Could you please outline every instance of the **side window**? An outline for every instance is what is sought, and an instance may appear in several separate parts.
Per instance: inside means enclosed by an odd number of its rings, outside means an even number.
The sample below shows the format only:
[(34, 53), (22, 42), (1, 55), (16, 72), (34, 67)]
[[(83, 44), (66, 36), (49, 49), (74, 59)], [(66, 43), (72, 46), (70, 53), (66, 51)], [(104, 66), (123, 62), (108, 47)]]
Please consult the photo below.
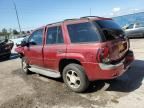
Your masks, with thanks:
[(57, 27), (52, 27), (48, 28), (47, 34), (47, 38), (46, 43), (49, 44), (59, 44), (64, 43), (64, 41), (61, 27), (59, 26)]
[(74, 24), (71, 24), (67, 26), (70, 38), (72, 43), (78, 43), (81, 42), (79, 43), (84, 42), (95, 42), (99, 41), (99, 34), (97, 32), (96, 27), (92, 24), (88, 22), (84, 23)]
[(132, 24), (128, 26), (127, 29), (133, 29), (134, 24)]
[(42, 45), (42, 41), (43, 33), (43, 29), (38, 29), (40, 30), (36, 30), (35, 33), (34, 31), (29, 40), (29, 42), (32, 46), (33, 45)]
[(138, 23), (135, 25), (135, 29), (136, 28), (144, 27), (144, 24), (142, 23)]

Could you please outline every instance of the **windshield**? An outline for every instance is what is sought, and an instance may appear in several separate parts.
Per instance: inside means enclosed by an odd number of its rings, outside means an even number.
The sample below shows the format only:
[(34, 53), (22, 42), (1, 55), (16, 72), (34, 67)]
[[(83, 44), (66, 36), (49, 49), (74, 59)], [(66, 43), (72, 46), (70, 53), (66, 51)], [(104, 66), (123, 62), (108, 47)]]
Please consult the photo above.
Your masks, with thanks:
[(98, 20), (94, 22), (99, 26), (102, 31), (104, 35), (106, 40), (112, 40), (122, 37), (124, 37), (124, 33), (120, 26), (112, 20)]

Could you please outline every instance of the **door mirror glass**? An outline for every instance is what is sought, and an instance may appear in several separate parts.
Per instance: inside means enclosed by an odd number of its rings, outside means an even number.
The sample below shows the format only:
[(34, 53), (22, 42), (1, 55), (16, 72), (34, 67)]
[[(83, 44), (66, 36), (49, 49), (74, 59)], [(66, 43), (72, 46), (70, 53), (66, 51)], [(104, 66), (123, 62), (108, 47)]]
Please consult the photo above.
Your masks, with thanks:
[(21, 44), (22, 47), (27, 46), (29, 46), (28, 42), (26, 41), (22, 41)]

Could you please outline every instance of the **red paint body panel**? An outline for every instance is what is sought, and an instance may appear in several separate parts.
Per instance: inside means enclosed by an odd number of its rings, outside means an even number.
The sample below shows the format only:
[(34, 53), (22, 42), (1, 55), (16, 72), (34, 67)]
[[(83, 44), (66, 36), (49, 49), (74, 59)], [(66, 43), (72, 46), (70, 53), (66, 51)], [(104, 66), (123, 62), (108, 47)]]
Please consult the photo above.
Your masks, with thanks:
[(44, 66), (43, 61), (43, 57), (42, 50), (43, 46), (31, 46), (29, 47), (25, 47), (24, 50), (24, 54), (27, 59), (28, 63), (31, 65), (33, 65)]
[(122, 63), (122, 64), (112, 69), (105, 70), (100, 67), (99, 63), (83, 63), (83, 67), (84, 66), (87, 73), (88, 77), (91, 81), (93, 81), (97, 79), (97, 80), (99, 79), (103, 80), (101, 79), (112, 79), (117, 77), (121, 75), (125, 72), (126, 72), (126, 71), (129, 67), (132, 62), (133, 62), (134, 58), (135, 57), (127, 55), (125, 59)]
[(54, 70), (58, 70), (58, 66), (60, 59), (65, 58), (66, 58), (66, 46), (64, 45), (45, 45), (44, 48), (43, 52), (44, 52), (43, 56), (44, 54), (44, 67), (47, 68)]
[[(123, 66), (120, 66), (114, 69), (108, 70), (102, 70), (99, 65), (98, 63), (83, 63), (84, 66), (87, 73), (88, 77), (91, 81), (94, 81), (95, 79), (99, 80), (97, 79), (111, 79), (116, 77), (120, 75), (123, 71), (121, 70), (123, 70)], [(113, 77), (114, 74), (117, 74), (117, 76)]]
[[(116, 39), (112, 41), (103, 42), (87, 43), (72, 44), (70, 40), (69, 34), (67, 29), (67, 25), (69, 24), (73, 24), (87, 22), (90, 20), (83, 18), (85, 19), (75, 20), (71, 20), (65, 21), (61, 23), (48, 25), (44, 27), (43, 40), (43, 45), (39, 46), (24, 47), (19, 47), (15, 50), (19, 53), (22, 53), (27, 59), (29, 64), (35, 65), (53, 70), (55, 70), (59, 71), (59, 64), (60, 60), (65, 59), (73, 59), (79, 61), (82, 65), (86, 72), (86, 74), (89, 80), (92, 81), (100, 79), (111, 79), (119, 76), (126, 71), (127, 67), (129, 67), (130, 64), (134, 59), (133, 53), (132, 55), (128, 55), (128, 53), (125, 57), (124, 54), (129, 51), (128, 40), (126, 39)], [(105, 48), (106, 46), (109, 50), (109, 56), (112, 61), (113, 59), (113, 61), (123, 57), (124, 56), (124, 62), (120, 65), (119, 66), (115, 66), (115, 68), (109, 69), (103, 69), (100, 65), (97, 60), (97, 54), (99, 49), (101, 48)], [(64, 40), (64, 44), (59, 44), (47, 45), (46, 42), (47, 29), (50, 27), (57, 26), (57, 25), (61, 26)], [(94, 18), (91, 20), (110, 20), (112, 19), (106, 18), (102, 18), (98, 17), (100, 18)], [(119, 49), (119, 48), (122, 44), (124, 46), (124, 50), (120, 52)]]

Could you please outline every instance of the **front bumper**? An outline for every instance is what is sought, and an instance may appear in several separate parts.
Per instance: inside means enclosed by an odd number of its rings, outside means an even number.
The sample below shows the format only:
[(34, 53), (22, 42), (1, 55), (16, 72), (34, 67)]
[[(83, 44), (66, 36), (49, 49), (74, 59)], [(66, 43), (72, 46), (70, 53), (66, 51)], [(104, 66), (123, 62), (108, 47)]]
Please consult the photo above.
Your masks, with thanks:
[(130, 65), (134, 60), (134, 56), (132, 51), (128, 51), (124, 58), (118, 63), (116, 64), (110, 64), (94, 63), (85, 63), (83, 64), (85, 68), (86, 72), (87, 75), (89, 80), (92, 81), (102, 79), (112, 79), (117, 77), (121, 75), (128, 69)]

